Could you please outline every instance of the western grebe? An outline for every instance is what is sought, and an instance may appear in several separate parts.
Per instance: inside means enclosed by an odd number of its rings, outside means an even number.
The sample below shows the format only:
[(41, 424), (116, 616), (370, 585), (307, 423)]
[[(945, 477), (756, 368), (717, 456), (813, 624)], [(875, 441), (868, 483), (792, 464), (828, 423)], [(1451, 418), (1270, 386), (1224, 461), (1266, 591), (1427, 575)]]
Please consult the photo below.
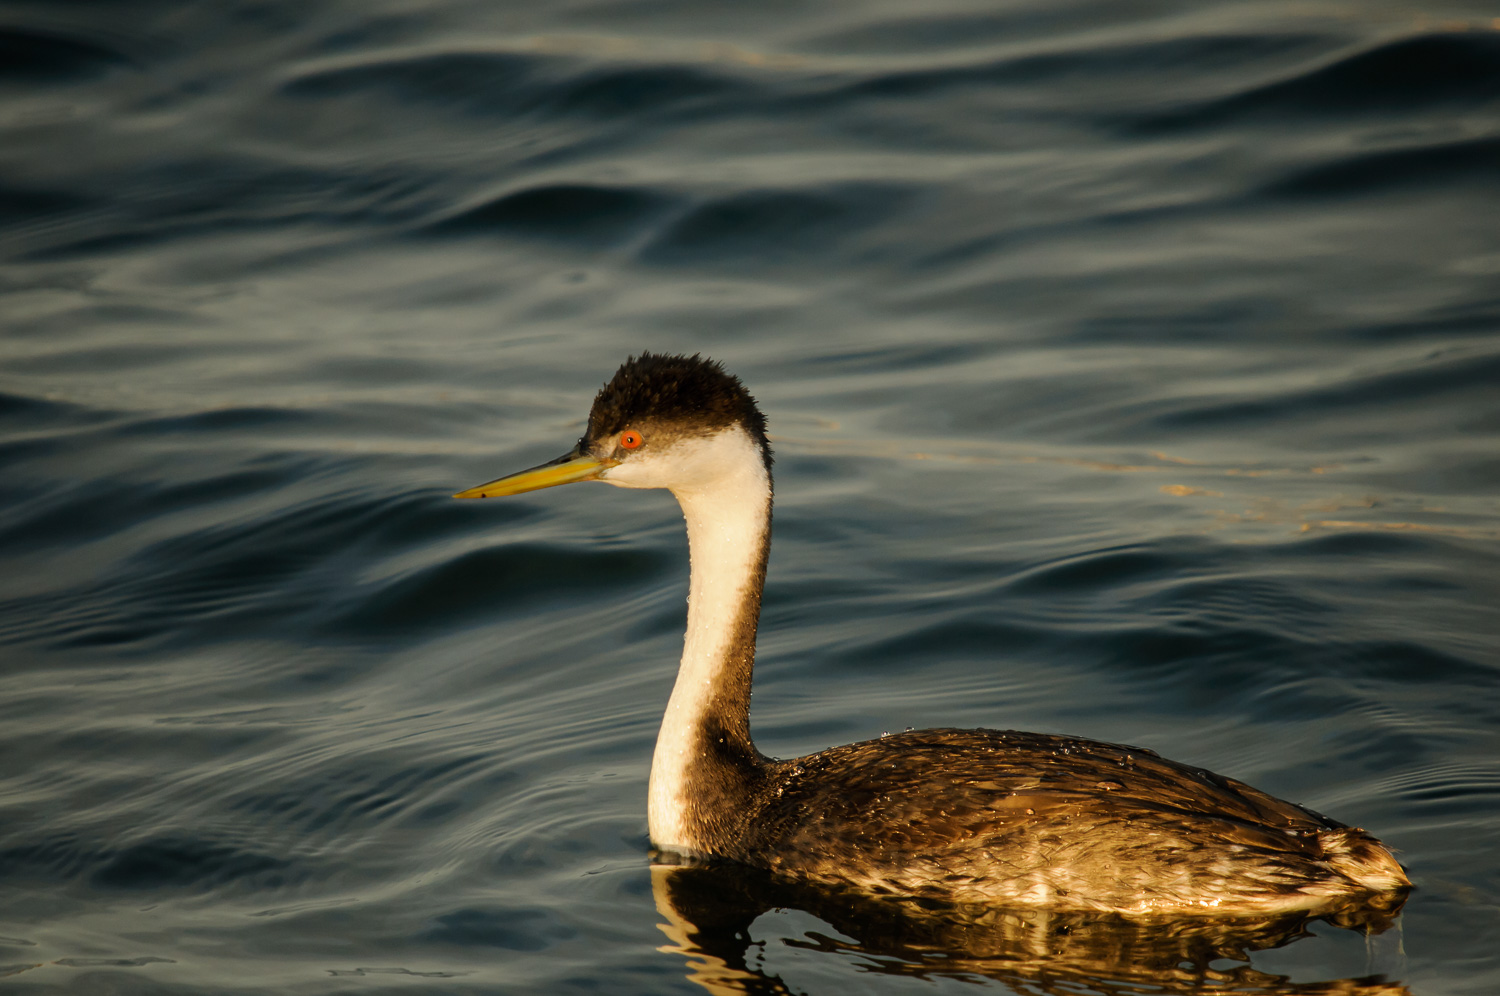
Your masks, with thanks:
[(1404, 892), (1411, 884), (1392, 854), (1372, 836), (1209, 771), (1167, 760), (1148, 750), (1064, 736), (1009, 731), (942, 729), (908, 731), (784, 761), (761, 755), (750, 738), (749, 711), (756, 636), (770, 540), (773, 464), (763, 416), (740, 381), (706, 358), (644, 354), (625, 363), (594, 399), (586, 431), (573, 450), (555, 461), (460, 492), (459, 499), (510, 495), (577, 481), (598, 480), (625, 488), (668, 488), (678, 500), (686, 520), (692, 568), (683, 656), (654, 751), (649, 790), (649, 834), (655, 848), (696, 859), (736, 861), (799, 880), (881, 894), (971, 903), (1133, 913), (1273, 913), (1338, 907)]

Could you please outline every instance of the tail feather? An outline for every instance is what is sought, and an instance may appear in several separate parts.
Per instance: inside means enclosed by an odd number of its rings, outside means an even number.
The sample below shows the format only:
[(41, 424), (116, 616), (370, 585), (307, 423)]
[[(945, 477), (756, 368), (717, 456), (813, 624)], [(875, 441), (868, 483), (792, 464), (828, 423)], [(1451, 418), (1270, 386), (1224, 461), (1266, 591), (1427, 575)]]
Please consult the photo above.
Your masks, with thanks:
[(1336, 871), (1361, 888), (1377, 893), (1387, 893), (1411, 889), (1411, 883), (1405, 871), (1392, 854), (1383, 844), (1359, 828), (1340, 828), (1320, 832), (1318, 836), (1328, 863)]

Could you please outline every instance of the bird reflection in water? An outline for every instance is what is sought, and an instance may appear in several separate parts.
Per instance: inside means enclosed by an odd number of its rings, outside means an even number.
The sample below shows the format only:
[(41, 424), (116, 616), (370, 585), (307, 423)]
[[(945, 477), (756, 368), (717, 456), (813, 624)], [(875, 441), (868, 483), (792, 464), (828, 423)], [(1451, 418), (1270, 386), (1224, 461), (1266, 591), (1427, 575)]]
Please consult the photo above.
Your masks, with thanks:
[(659, 852), (650, 872), (661, 930), (672, 941), (659, 950), (685, 958), (688, 978), (713, 994), (786, 994), (793, 991), (779, 978), (757, 968), (752, 952), (751, 924), (766, 911), (800, 909), (829, 925), (838, 936), (811, 932), (787, 945), (834, 954), (861, 956), (862, 971), (919, 978), (994, 979), (1022, 993), (1104, 994), (1108, 996), (1216, 992), (1247, 996), (1410, 996), (1406, 986), (1380, 975), (1301, 983), (1250, 966), (1249, 953), (1283, 946), (1312, 935), (1308, 927), (1318, 919), (1363, 932), (1384, 952), (1399, 951), (1399, 930), (1375, 940), (1396, 924), (1404, 895), (1383, 909), (1366, 906), (1314, 916), (1304, 914), (1265, 918), (1200, 917), (1185, 919), (1145, 918), (1033, 909), (1002, 910), (874, 898), (791, 883), (743, 866), (671, 864), (677, 857)]

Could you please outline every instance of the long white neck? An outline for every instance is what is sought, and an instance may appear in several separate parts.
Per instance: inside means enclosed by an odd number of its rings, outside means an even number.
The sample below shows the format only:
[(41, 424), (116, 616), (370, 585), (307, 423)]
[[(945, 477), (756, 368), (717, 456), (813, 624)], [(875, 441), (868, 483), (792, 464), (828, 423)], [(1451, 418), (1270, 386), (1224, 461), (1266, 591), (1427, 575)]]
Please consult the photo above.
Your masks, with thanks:
[(758, 445), (738, 428), (690, 444), (704, 451), (693, 461), (707, 471), (692, 481), (671, 486), (686, 519), (691, 561), (688, 618), (681, 665), (655, 747), (649, 789), (650, 840), (659, 848), (710, 852), (714, 827), (724, 822), (722, 794), (731, 793), (736, 768), (759, 763), (749, 735), (749, 702), (755, 639), (769, 538), (772, 485)]

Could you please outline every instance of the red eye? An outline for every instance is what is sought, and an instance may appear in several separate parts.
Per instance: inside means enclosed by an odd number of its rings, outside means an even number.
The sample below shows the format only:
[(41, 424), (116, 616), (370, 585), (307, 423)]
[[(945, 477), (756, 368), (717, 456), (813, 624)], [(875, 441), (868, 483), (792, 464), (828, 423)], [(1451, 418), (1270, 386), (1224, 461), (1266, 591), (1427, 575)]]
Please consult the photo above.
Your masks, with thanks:
[(628, 449), (635, 449), (642, 445), (643, 439), (639, 433), (633, 430), (627, 430), (619, 436), (619, 442), (622, 447)]

